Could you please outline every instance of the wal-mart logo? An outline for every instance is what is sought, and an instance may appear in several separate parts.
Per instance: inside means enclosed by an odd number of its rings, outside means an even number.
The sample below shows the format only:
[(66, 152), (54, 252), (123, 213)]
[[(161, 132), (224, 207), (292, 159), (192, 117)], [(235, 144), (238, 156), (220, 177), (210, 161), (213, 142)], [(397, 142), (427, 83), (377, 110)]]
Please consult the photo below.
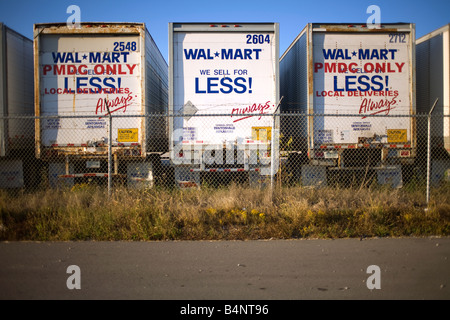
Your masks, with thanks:
[(259, 60), (262, 49), (223, 49), (219, 50), (203, 49), (184, 49), (185, 60), (212, 60), (216, 59), (227, 60)]

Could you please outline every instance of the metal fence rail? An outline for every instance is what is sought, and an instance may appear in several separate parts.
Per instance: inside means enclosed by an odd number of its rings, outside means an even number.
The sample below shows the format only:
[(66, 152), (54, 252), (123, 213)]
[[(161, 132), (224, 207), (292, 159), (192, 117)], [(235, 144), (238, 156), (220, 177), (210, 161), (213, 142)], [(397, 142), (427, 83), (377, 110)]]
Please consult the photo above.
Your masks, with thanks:
[[(28, 116), (14, 115), (0, 117), (0, 189), (27, 189), (70, 187), (79, 183), (94, 183), (102, 185), (111, 190), (112, 186), (118, 184), (133, 188), (161, 186), (166, 187), (218, 186), (233, 183), (247, 184), (251, 187), (303, 186), (328, 187), (362, 187), (377, 184), (400, 188), (412, 183), (425, 186), (428, 202), (430, 189), (434, 186), (449, 182), (450, 162), (449, 117), (442, 114), (392, 115), (377, 114), (363, 117), (359, 114), (336, 115), (332, 114), (277, 113), (273, 114), (246, 114), (245, 118), (237, 118), (235, 114), (196, 114), (106, 115)], [(274, 126), (246, 126), (246, 118), (261, 119), (270, 116)], [(189, 121), (193, 119), (202, 125), (190, 128)]]

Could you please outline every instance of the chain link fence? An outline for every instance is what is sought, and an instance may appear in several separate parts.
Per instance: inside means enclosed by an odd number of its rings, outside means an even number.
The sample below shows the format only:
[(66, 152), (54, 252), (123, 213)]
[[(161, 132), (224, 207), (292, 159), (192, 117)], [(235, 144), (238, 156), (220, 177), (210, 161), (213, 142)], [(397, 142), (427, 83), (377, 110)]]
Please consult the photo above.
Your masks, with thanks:
[(109, 189), (119, 184), (128, 188), (175, 187), (200, 187), (204, 185), (215, 187), (236, 183), (257, 187), (265, 186), (274, 188), (291, 186), (357, 188), (379, 185), (401, 188), (413, 185), (429, 192), (430, 188), (450, 182), (450, 164), (449, 117), (441, 114), (405, 116), (372, 115), (363, 118), (359, 115), (332, 115), (284, 113), (273, 115), (263, 114), (177, 115), (157, 114), (149, 115), (61, 116), (10, 116), (0, 118), (1, 129), (0, 188), (33, 190), (45, 188), (73, 187), (82, 183), (102, 185)]

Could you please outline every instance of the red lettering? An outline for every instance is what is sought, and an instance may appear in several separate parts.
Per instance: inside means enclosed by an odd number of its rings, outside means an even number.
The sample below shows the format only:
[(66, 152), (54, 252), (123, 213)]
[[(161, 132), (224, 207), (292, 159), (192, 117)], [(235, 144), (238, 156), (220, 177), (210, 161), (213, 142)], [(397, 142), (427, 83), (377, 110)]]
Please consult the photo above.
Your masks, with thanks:
[(43, 74), (46, 75), (48, 71), (50, 71), (52, 69), (51, 65), (44, 65), (43, 68)]
[[(270, 101), (266, 101), (265, 105), (261, 104), (257, 104), (255, 103), (251, 106), (250, 106), (243, 108), (233, 108), (231, 113), (231, 117), (233, 117), (233, 114), (239, 115), (243, 115), (255, 113), (264, 114), (268, 112), (266, 112), (270, 107)], [(240, 121), (254, 116), (252, 115), (249, 115), (242, 117), (233, 121), (234, 122)], [(257, 119), (260, 120), (262, 116), (261, 116)]]
[(116, 75), (116, 65), (106, 65), (106, 74), (111, 75)]
[(357, 63), (350, 63), (349, 66), (349, 71), (353, 73), (357, 73), (358, 71), (358, 69), (353, 68), (353, 66), (357, 67)]
[(127, 64), (126, 65), (128, 68), (131, 76), (132, 73), (133, 75), (133, 70), (136, 66), (136, 64), (131, 65)]
[(65, 73), (65, 65), (60, 65), (62, 66), (55, 65), (54, 68), (54, 75), (62, 75), (60, 74), (64, 75)]
[[(124, 109), (123, 112), (125, 112), (127, 107), (128, 105), (129, 107), (129, 102), (133, 99), (131, 91), (127, 96), (123, 96), (114, 98), (113, 100), (106, 100), (103, 98), (99, 98), (97, 104), (96, 110), (96, 114), (101, 113), (102, 113), (108, 109), (109, 109), (109, 115), (110, 114), (119, 110)], [(107, 105), (104, 105), (106, 101)], [(105, 114), (105, 116), (108, 115), (108, 114)]]
[(104, 74), (105, 70), (104, 66), (100, 64), (94, 66), (94, 74), (99, 75), (100, 75)]
[(347, 70), (347, 65), (344, 63), (338, 63), (338, 72), (341, 73), (345, 73)]
[(367, 115), (375, 115), (383, 112), (387, 115), (389, 115), (390, 111), (395, 108), (396, 103), (397, 105), (397, 101), (396, 99), (399, 93), (395, 93), (393, 98), (391, 99), (387, 99), (387, 98), (379, 100), (378, 102), (372, 101), (372, 99), (370, 99), (364, 98), (360, 106), (359, 114), (364, 114), (366, 115), (361, 118), (363, 119), (367, 117)]
[(317, 73), (318, 71), (319, 70), (323, 68), (323, 64), (321, 63), (315, 63), (314, 66), (314, 72)]
[(325, 73), (335, 73), (336, 71), (336, 64), (332, 64), (326, 63), (325, 66)]
[(402, 72), (402, 69), (405, 64), (404, 62), (400, 64), (399, 63), (395, 63), (398, 68), (398, 72)]

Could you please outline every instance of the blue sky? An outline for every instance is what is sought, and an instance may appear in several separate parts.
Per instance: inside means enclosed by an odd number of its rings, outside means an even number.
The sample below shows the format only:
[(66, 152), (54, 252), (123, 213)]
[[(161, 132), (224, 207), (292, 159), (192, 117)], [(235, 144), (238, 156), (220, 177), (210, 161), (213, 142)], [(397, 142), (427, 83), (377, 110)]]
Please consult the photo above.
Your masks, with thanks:
[(38, 1), (20, 0), (0, 0), (0, 21), (27, 37), (32, 38), (33, 23), (60, 22), (65, 22), (70, 15), (66, 13), (67, 7), (72, 4), (78, 5), (81, 10), (81, 21), (122, 22), (144, 22), (155, 40), (163, 55), (167, 61), (168, 39), (168, 22), (278, 22), (280, 26), (280, 56), (308, 22), (347, 23), (365, 23), (370, 15), (366, 13), (367, 7), (372, 4), (380, 7), (381, 13), (381, 23), (396, 22), (410, 22), (416, 24), (416, 34), (418, 38), (450, 22), (450, 0), (391, 0), (387, 1), (369, 0), (353, 0), (349, 1), (329, 0), (270, 0), (150, 0), (146, 1), (132, 0), (119, 1), (101, 0), (42, 0)]

